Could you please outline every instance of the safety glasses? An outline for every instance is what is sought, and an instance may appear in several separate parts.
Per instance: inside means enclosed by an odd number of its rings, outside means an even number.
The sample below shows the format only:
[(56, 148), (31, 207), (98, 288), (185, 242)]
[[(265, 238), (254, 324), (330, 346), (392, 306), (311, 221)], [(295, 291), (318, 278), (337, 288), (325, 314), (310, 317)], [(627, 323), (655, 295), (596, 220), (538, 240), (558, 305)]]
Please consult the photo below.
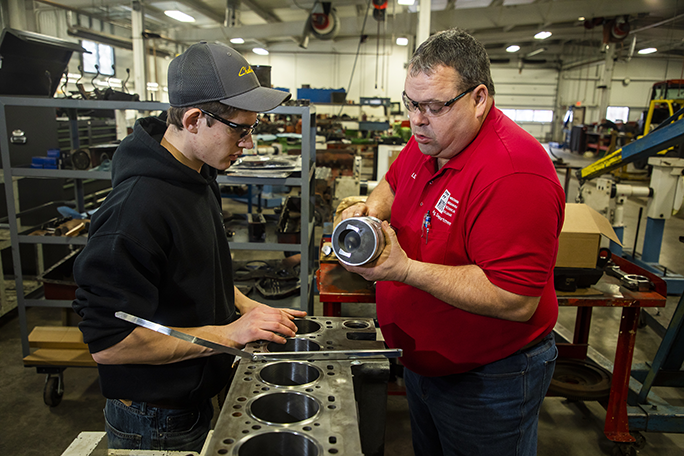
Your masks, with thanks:
[(206, 115), (230, 127), (237, 130), (241, 130), (239, 134), (240, 139), (246, 136), (251, 134), (259, 123), (258, 118), (255, 123), (251, 125), (245, 124), (238, 124), (231, 121), (225, 119), (213, 113), (200, 109), (201, 112)]
[(462, 97), (476, 89), (481, 84), (477, 84), (451, 99), (447, 101), (416, 102), (408, 97), (404, 91), (402, 94), (402, 100), (406, 108), (410, 113), (414, 113), (418, 110), (424, 115), (431, 117), (438, 117), (443, 115), (450, 111), (452, 105)]

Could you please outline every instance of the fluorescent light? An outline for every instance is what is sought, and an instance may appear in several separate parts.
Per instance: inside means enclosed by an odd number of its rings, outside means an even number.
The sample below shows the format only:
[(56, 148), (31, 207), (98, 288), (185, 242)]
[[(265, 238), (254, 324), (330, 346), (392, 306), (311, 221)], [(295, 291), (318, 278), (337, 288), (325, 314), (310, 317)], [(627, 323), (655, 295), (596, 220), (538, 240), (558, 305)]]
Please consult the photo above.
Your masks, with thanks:
[(399, 0), (396, 2), (400, 5), (408, 6), (412, 6), (415, 2), (415, 0)]
[(166, 10), (168, 11), (164, 11), (164, 14), (178, 21), (183, 22), (195, 22), (195, 18), (187, 14), (177, 10)]
[(657, 52), (657, 48), (650, 47), (652, 48), (645, 48), (638, 51), (638, 54), (642, 55), (651, 54)]
[(518, 45), (511, 45), (506, 48), (506, 51), (510, 53), (514, 53), (520, 50), (520, 46)]
[(548, 31), (541, 31), (534, 35), (534, 38), (537, 39), (542, 40), (546, 39), (552, 35), (552, 33)]
[(546, 48), (542, 47), (532, 51), (527, 54), (526, 57), (530, 57), (535, 56), (541, 53), (546, 51)]
[(404, 37), (397, 37), (396, 42), (397, 45), (402, 46), (407, 46), (409, 41), (408, 38)]
[(259, 55), (269, 55), (269, 53), (266, 49), (257, 47), (252, 49), (252, 52)]
[(245, 40), (239, 37), (237, 37), (235, 38), (230, 39), (230, 42), (234, 44), (244, 44)]

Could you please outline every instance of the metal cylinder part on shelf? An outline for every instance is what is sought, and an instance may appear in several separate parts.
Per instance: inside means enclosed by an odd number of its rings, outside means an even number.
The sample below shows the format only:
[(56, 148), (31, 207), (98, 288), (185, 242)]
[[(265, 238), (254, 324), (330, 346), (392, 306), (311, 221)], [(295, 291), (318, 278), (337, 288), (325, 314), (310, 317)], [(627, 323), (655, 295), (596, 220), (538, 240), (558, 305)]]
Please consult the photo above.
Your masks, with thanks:
[(358, 266), (366, 264), (375, 260), (380, 254), (384, 248), (385, 244), (385, 240), (381, 225), (381, 221), (374, 217), (365, 216), (363, 217), (355, 217), (343, 220), (335, 228), (332, 235), (332, 247), (339, 261), (351, 266)]

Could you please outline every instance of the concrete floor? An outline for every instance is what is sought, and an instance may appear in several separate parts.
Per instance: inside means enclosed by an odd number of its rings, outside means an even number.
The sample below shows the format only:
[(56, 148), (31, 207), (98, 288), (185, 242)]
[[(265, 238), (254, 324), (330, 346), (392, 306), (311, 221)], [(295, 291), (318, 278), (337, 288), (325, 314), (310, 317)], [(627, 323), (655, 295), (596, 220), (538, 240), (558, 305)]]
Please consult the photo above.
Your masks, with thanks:
[[(103, 431), (102, 409), (105, 402), (100, 395), (96, 368), (69, 368), (64, 372), (65, 392), (61, 405), (53, 408), (47, 407), (43, 402), (42, 394), (45, 376), (22, 366), (18, 320), (15, 313), (0, 319), (0, 363), (2, 375), (0, 379), (0, 456), (59, 456), (82, 431)], [(614, 445), (603, 435), (605, 412), (597, 402), (572, 402), (562, 398), (549, 397), (544, 400), (539, 423), (539, 454), (553, 456), (587, 456), (611, 454)], [(404, 396), (389, 396), (386, 426), (386, 456), (412, 456), (407, 404)], [(613, 359), (618, 328), (620, 310), (598, 307), (594, 310), (590, 340), (591, 345), (609, 359)], [(678, 236), (684, 233), (684, 219), (674, 218), (666, 223), (660, 263), (675, 271), (684, 273), (684, 245), (678, 241)], [(645, 446), (637, 452), (642, 456), (684, 454), (684, 434), (647, 433)], [(652, 360), (661, 339), (647, 326), (638, 331), (634, 363)], [(27, 311), (29, 326), (61, 324), (60, 309), (32, 308)], [(638, 209), (645, 201), (631, 200), (627, 203), (625, 222), (625, 246), (633, 246)], [(676, 406), (684, 406), (684, 390), (671, 388), (655, 388), (654, 392)], [(366, 316), (373, 315), (373, 305), (344, 305), (343, 312), (352, 315)], [(570, 330), (574, 327), (575, 308), (561, 308), (559, 323)], [(553, 150), (567, 161), (583, 166), (595, 161)], [(667, 321), (678, 301), (678, 297), (671, 296), (665, 309), (660, 311), (660, 318)], [(637, 248), (639, 252), (643, 241), (643, 221)], [(573, 180), (569, 193), (576, 195), (577, 182)], [(317, 304), (315, 313), (321, 315), (321, 308)]]

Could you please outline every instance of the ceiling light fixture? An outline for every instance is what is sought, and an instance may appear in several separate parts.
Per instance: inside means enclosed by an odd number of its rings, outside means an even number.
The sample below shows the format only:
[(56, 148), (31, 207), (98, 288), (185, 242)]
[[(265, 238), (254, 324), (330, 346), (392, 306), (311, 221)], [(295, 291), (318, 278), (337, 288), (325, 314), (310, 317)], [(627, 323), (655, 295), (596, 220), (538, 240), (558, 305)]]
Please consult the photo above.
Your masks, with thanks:
[(165, 10), (164, 14), (178, 21), (183, 22), (195, 22), (195, 18), (187, 14), (177, 10)]
[(534, 35), (534, 38), (537, 39), (542, 40), (546, 39), (552, 35), (552, 32), (546, 31), (541, 31)]
[(527, 54), (526, 57), (531, 57), (539, 54), (546, 51), (546, 48), (542, 47), (543, 48), (539, 48), (532, 51)]
[(408, 38), (404, 37), (397, 37), (396, 42), (397, 45), (402, 46), (407, 46), (409, 41)]
[(520, 46), (516, 45), (511, 45), (506, 48), (506, 50), (507, 52), (512, 53), (518, 52), (520, 50)]
[(269, 55), (269, 51), (266, 50), (266, 49), (258, 47), (256, 47), (252, 49), (252, 52), (259, 55)]
[(231, 38), (230, 41), (231, 43), (236, 44), (244, 44), (244, 39), (239, 37), (235, 37), (237, 38)]
[(585, 21), (586, 19), (585, 17), (581, 16), (578, 18), (578, 21)]
[(396, 2), (400, 5), (407, 6), (412, 6), (415, 2), (415, 0), (399, 0)]
[(657, 48), (649, 47), (651, 48), (645, 48), (638, 51), (638, 54), (643, 55), (651, 54), (657, 52)]

